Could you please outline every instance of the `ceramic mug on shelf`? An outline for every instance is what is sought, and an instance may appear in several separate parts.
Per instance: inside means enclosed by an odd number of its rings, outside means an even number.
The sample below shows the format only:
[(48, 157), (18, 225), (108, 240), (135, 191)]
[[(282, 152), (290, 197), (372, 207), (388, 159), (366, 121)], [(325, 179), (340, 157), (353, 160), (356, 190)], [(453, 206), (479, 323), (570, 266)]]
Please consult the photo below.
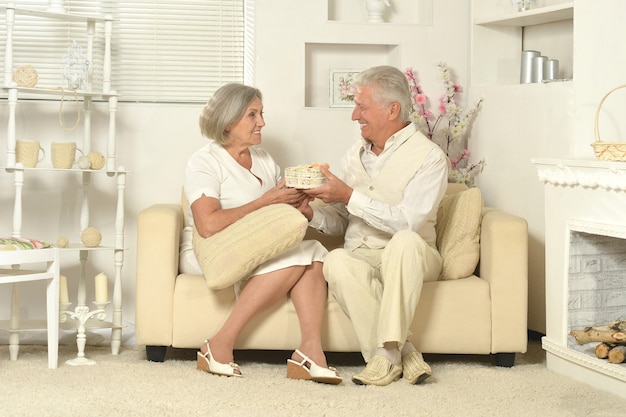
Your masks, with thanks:
[(36, 167), (37, 163), (43, 159), (45, 155), (45, 151), (41, 147), (39, 141), (21, 140), (16, 142), (15, 150), (16, 154), (16, 163), (22, 163), (25, 168), (32, 168)]
[(76, 161), (76, 156), (77, 150), (82, 156), (82, 151), (77, 148), (76, 142), (53, 142), (51, 145), (51, 155), (52, 165), (54, 168), (65, 169), (73, 168), (72, 167)]

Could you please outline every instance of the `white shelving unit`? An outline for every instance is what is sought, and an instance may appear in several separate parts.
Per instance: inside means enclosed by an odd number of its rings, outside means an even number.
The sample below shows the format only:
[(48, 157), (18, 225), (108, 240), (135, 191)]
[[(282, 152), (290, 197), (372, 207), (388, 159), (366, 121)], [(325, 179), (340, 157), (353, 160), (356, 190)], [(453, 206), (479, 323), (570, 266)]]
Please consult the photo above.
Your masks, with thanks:
[(519, 84), (519, 74), (521, 62), (521, 50), (526, 49), (537, 49), (544, 53), (550, 49), (558, 49), (558, 55), (550, 57), (561, 60), (561, 71), (569, 75), (573, 72), (572, 68), (573, 54), (572, 27), (574, 12), (574, 2), (565, 2), (521, 12), (497, 14), (490, 10), (491, 2), (474, 0), (474, 15), (472, 29), (472, 85), (479, 86), (510, 84)]
[[(70, 309), (70, 303), (60, 306), (60, 326), (64, 329), (77, 329), (78, 355), (67, 363), (71, 365), (95, 364), (85, 356), (86, 328), (111, 328), (111, 352), (118, 355), (121, 342), (122, 320), (122, 268), (124, 260), (124, 193), (126, 185), (126, 168), (116, 165), (116, 130), (115, 117), (117, 109), (117, 93), (111, 89), (111, 61), (112, 17), (66, 13), (54, 8), (47, 10), (36, 10), (17, 7), (11, 2), (0, 10), (6, 14), (6, 48), (2, 90), (7, 94), (8, 118), (7, 123), (5, 172), (14, 176), (15, 192), (13, 220), (13, 236), (21, 237), (23, 221), (28, 221), (23, 212), (22, 197), (25, 177), (42, 175), (62, 177), (72, 175), (81, 177), (80, 221), (80, 231), (68, 231), (67, 236), (76, 236), (76, 241), (71, 241), (68, 247), (60, 249), (62, 253), (67, 251), (77, 254), (80, 265), (80, 277), (68, 276), (68, 280), (78, 280), (78, 286), (74, 309)], [(16, 163), (15, 146), (17, 137), (16, 128), (16, 111), (22, 98), (35, 99), (63, 98), (63, 94), (77, 100), (82, 112), (83, 135), (79, 147), (86, 156), (92, 149), (92, 137), (91, 133), (92, 109), (94, 99), (108, 102), (108, 135), (105, 146), (106, 163), (102, 170), (72, 168), (68, 169), (57, 169), (45, 163), (35, 168), (26, 168)], [(14, 30), (16, 14), (63, 22), (80, 22), (86, 25), (87, 59), (93, 63), (94, 41), (103, 42), (102, 89), (98, 91), (92, 89), (93, 66), (89, 67), (87, 78), (80, 90), (75, 90), (50, 87), (20, 87), (13, 80)], [(117, 192), (117, 202), (114, 215), (115, 232), (113, 237), (103, 235), (102, 244), (96, 247), (86, 247), (80, 242), (79, 233), (90, 225), (90, 191), (93, 175), (105, 175), (114, 179)], [(107, 303), (94, 303), (92, 308), (87, 300), (86, 281), (86, 269), (90, 252), (103, 251), (112, 253), (114, 272), (111, 319), (107, 320)], [(19, 322), (19, 331), (45, 329), (45, 323), (35, 320)], [(0, 322), (0, 328), (11, 331), (18, 330), (9, 322)], [(19, 297), (19, 290), (14, 288), (13, 298)], [(28, 114), (36, 123), (38, 114)], [(64, 52), (55, 50), (59, 56)], [(96, 32), (100, 26), (103, 30)]]

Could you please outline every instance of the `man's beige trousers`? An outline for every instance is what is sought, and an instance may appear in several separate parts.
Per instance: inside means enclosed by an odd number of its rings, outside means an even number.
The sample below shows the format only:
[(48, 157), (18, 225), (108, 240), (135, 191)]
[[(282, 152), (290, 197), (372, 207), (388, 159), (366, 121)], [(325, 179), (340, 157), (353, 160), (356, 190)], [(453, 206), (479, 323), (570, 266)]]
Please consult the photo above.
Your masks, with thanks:
[(437, 281), (442, 268), (442, 259), (438, 251), (428, 245), (417, 233), (410, 231), (400, 231), (395, 234), (384, 249), (372, 249), (361, 247), (352, 252), (345, 249), (335, 249), (328, 254), (324, 262), (324, 274), (329, 284), (329, 296), (333, 295), (351, 320), (358, 338), (363, 356), (366, 362), (371, 359), (377, 347), (382, 347), (384, 342), (397, 342), (400, 349), (409, 336), (409, 328), (412, 323), (421, 292), (423, 281)]

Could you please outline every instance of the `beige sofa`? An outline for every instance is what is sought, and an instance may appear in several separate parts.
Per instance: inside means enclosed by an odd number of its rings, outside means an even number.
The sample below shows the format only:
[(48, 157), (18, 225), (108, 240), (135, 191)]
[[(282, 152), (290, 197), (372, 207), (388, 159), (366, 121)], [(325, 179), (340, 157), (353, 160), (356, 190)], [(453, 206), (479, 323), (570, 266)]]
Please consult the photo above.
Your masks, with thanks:
[[(420, 351), (427, 353), (460, 354), (495, 354), (495, 363), (500, 366), (512, 366), (516, 352), (525, 352), (527, 347), (527, 224), (525, 220), (497, 209), (485, 207), (482, 212), (480, 239), (480, 263), (475, 274), (463, 279), (425, 283), (412, 327), (413, 342)], [(178, 267), (179, 243), (184, 220), (181, 204), (155, 204), (141, 211), (138, 218), (138, 248), (136, 294), (136, 336), (138, 345), (146, 345), (147, 359), (159, 362), (165, 359), (167, 347), (196, 349), (221, 326), (235, 303), (233, 288), (210, 290), (202, 276), (179, 274)], [(235, 349), (293, 350), (298, 346), (300, 334), (295, 310), (289, 299), (285, 299), (249, 323), (238, 339)], [(323, 329), (323, 344), (326, 351), (346, 352), (361, 351), (349, 319), (333, 298), (329, 297)], [(342, 245), (341, 238), (323, 236), (310, 228), (307, 238), (317, 238), (330, 249)], [(448, 194), (463, 189), (452, 183), (448, 188)]]

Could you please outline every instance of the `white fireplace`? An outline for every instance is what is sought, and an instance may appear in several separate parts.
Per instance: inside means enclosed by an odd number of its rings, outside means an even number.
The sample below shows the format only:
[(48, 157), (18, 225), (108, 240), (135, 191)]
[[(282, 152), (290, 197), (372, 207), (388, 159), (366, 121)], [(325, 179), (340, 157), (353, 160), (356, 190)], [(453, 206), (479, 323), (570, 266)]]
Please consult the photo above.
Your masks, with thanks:
[(578, 346), (569, 332), (589, 326), (601, 326), (619, 318), (626, 318), (626, 163), (582, 160), (532, 159), (538, 170), (539, 180), (545, 184), (546, 312), (546, 335), (541, 342), (546, 354), (548, 368), (598, 388), (626, 398), (626, 363), (614, 364), (595, 357), (594, 349), (597, 342)]

